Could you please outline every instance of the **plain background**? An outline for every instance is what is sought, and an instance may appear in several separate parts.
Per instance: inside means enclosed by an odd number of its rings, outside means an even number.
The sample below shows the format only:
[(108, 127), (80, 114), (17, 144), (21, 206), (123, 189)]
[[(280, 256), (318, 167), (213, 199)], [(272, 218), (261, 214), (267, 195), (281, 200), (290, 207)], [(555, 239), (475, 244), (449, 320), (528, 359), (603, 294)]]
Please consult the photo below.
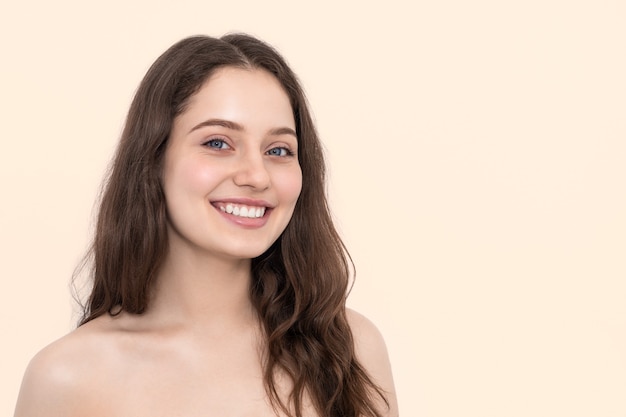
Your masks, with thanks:
[(326, 147), (330, 171), (329, 191), (338, 224), (357, 266), (357, 280), (349, 304), (375, 321), (388, 341), (402, 416), (626, 416), (626, 3), (620, 0), (462, 1), (307, 2), (113, 1), (102, 3), (38, 0), (0, 5), (0, 141), (0, 274), (2, 287), (0, 305), (0, 415), (11, 415), (24, 369), (36, 351), (72, 329), (74, 319), (68, 282), (88, 243), (98, 188), (122, 127), (133, 92), (150, 64), (171, 44), (186, 36), (200, 33), (218, 36), (230, 31), (246, 31), (268, 41), (283, 53), (303, 82)]

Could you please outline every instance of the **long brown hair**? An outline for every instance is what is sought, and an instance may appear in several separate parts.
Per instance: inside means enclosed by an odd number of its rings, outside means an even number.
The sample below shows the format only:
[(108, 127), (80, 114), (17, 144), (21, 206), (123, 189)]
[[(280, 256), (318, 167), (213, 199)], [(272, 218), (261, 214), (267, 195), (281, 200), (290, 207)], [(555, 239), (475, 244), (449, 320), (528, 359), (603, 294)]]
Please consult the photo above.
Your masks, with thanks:
[[(353, 338), (346, 316), (345, 303), (350, 281), (351, 260), (332, 222), (325, 194), (325, 166), (321, 145), (309, 111), (304, 93), (295, 75), (280, 55), (270, 46), (249, 35), (231, 34), (218, 39), (204, 36), (190, 37), (175, 44), (159, 57), (147, 72), (136, 93), (102, 194), (95, 235), (91, 250), (93, 287), (84, 309), (81, 325), (103, 314), (116, 314), (121, 311), (136, 314), (144, 313), (149, 302), (149, 293), (168, 248), (165, 201), (160, 179), (164, 153), (174, 118), (183, 112), (189, 99), (218, 68), (226, 66), (265, 69), (277, 78), (289, 96), (294, 116), (298, 141), (298, 156), (303, 178), (302, 190), (290, 222), (280, 237), (264, 254), (252, 260), (252, 282), (250, 296), (260, 318), (266, 338), (264, 372), (264, 384), (272, 404), (289, 415), (302, 416), (303, 397), (308, 394), (319, 414), (325, 417), (381, 417), (376, 407), (378, 396), (386, 402), (384, 394), (370, 378), (355, 356)], [(286, 404), (279, 396), (275, 375), (278, 370), (287, 374), (293, 382), (293, 389)]]

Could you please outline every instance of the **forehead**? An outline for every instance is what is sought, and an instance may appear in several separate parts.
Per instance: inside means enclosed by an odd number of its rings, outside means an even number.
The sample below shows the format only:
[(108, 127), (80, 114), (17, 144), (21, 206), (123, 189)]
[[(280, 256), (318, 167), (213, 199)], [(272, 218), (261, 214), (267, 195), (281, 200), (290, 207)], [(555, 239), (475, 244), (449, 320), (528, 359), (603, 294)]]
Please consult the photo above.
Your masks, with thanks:
[(264, 69), (246, 69), (231, 67), (225, 67), (217, 70), (205, 81), (197, 92), (190, 97), (183, 113), (176, 118), (178, 122), (190, 123), (211, 117), (234, 121), (245, 125), (249, 123), (253, 125), (263, 124), (287, 126), (295, 129), (295, 123), (289, 98), (283, 87), (276, 77)]

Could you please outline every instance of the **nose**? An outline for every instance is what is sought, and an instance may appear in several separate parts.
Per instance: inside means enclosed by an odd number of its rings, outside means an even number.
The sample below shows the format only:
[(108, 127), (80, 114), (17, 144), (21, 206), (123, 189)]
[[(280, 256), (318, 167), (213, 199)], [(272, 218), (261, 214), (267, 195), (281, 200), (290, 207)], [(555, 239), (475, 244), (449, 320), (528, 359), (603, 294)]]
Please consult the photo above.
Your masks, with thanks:
[(240, 156), (234, 177), (233, 178), (236, 185), (243, 187), (247, 186), (259, 190), (264, 190), (270, 187), (270, 176), (264, 161), (263, 155), (253, 152), (247, 152)]

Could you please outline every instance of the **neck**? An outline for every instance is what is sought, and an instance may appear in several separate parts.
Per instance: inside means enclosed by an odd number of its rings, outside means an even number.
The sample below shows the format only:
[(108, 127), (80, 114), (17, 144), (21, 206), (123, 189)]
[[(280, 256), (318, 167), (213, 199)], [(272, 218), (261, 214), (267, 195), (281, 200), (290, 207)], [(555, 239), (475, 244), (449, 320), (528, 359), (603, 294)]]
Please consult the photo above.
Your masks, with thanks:
[(168, 255), (159, 272), (150, 304), (149, 313), (163, 323), (169, 323), (174, 326), (211, 328), (218, 331), (240, 325), (249, 325), (254, 319), (254, 310), (249, 297), (249, 289), (251, 280), (250, 259), (237, 259), (221, 257), (186, 248), (170, 247)]

